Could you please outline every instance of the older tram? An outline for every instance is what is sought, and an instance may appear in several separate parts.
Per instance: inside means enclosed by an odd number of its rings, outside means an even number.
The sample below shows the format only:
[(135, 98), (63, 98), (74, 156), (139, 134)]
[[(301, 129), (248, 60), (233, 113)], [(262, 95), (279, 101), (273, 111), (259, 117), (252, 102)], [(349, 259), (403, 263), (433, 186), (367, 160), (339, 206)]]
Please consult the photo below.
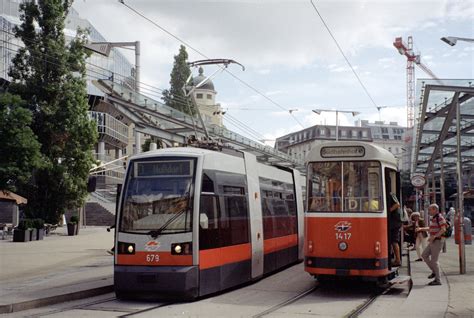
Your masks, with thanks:
[(232, 150), (214, 151), (197, 148), (187, 147), (165, 149), (143, 153), (130, 159), (118, 206), (115, 241), (116, 247), (114, 273), (115, 292), (119, 298), (136, 297), (190, 299), (217, 292), (257, 279), (266, 274), (303, 259), (303, 207), (300, 174), (294, 169), (259, 164), (253, 154)]
[(305, 214), (305, 270), (319, 279), (341, 276), (346, 277), (353, 276), (376, 281), (385, 282), (397, 275), (396, 269), (391, 267), (390, 219), (388, 215), (387, 199), (391, 192), (401, 198), (399, 177), (396, 158), (388, 151), (373, 144), (361, 142), (349, 142), (340, 141), (323, 143), (312, 149), (307, 158), (307, 210)]

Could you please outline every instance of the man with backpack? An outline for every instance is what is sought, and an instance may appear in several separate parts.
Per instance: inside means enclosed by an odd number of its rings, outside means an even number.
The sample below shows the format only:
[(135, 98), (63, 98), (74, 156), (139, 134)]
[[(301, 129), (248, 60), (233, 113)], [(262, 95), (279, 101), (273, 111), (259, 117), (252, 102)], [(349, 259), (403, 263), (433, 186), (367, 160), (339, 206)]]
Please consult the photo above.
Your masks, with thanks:
[(428, 285), (432, 286), (437, 285), (441, 285), (440, 276), (440, 271), (438, 259), (444, 243), (445, 239), (444, 235), (447, 227), (447, 223), (445, 219), (439, 210), (439, 206), (436, 204), (431, 204), (428, 208), (429, 215), (431, 216), (430, 227), (420, 228), (416, 231), (428, 230), (430, 235), (428, 239), (428, 245), (422, 253), (422, 257), (432, 272), (428, 277), (430, 279), (435, 279), (428, 284)]

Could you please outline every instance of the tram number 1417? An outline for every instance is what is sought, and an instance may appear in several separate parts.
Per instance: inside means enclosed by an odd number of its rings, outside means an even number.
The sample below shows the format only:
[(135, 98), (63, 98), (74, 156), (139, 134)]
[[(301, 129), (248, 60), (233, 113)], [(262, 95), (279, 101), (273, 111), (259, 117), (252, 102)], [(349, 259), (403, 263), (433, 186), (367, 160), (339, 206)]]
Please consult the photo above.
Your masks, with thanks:
[(158, 254), (147, 254), (146, 257), (146, 261), (150, 263), (157, 262), (159, 262), (159, 258), (160, 259)]
[(337, 241), (338, 240), (349, 240), (351, 236), (351, 233), (335, 233)]

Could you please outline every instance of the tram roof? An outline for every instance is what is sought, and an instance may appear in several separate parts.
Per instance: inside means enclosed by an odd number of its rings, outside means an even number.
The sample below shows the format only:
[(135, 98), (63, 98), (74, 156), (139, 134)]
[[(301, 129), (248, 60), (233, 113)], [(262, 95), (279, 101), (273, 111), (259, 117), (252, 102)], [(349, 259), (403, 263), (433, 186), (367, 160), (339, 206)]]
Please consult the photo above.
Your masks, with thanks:
[[(323, 161), (331, 161), (364, 160), (372, 160), (379, 161), (397, 166), (397, 159), (390, 152), (383, 148), (372, 143), (355, 141), (329, 141), (316, 146), (309, 152), (306, 162)], [(347, 152), (342, 154), (327, 153), (323, 156), (322, 151), (324, 149), (343, 150), (347, 150)], [(361, 147), (364, 149), (363, 152), (359, 152)]]

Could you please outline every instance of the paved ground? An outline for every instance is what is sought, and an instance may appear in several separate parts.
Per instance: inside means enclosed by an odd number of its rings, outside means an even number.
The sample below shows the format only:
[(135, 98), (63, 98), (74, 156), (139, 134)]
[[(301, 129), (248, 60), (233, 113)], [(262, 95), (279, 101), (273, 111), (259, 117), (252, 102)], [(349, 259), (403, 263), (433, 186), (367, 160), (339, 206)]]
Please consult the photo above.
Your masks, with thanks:
[[(65, 235), (65, 229), (59, 228), (54, 235), (47, 237), (42, 241), (23, 243), (14, 243), (8, 240), (0, 241), (0, 313), (16, 311), (16, 316), (28, 315), (33, 312), (19, 310), (49, 305), (54, 302), (78, 299), (112, 291), (113, 258), (105, 252), (112, 246), (113, 233), (109, 233), (102, 227), (89, 227), (82, 229), (79, 236), (69, 237)], [(361, 316), (366, 317), (474, 317), (474, 246), (466, 246), (467, 274), (459, 275), (458, 249), (452, 238), (447, 240), (447, 253), (441, 255), (441, 262), (443, 271), (442, 286), (427, 286), (429, 270), (423, 262), (412, 262), (412, 274), (414, 285), (410, 295), (406, 289), (397, 289), (378, 298)], [(179, 316), (185, 315), (207, 317), (209, 313), (225, 314), (230, 311), (242, 317), (254, 314), (260, 310), (271, 306), (314, 285), (310, 277), (302, 271), (303, 267), (299, 264), (255, 284), (194, 303), (176, 305), (158, 310), (160, 315)], [(357, 297), (364, 296), (364, 291), (347, 290), (321, 290), (314, 292), (292, 304), (271, 313), (270, 316), (287, 317), (322, 316), (340, 317), (342, 312), (347, 312), (354, 303), (360, 302)], [(123, 312), (129, 312), (141, 306), (146, 307), (150, 304), (128, 303), (115, 300), (110, 303), (109, 315), (113, 315), (110, 308), (123, 308)], [(89, 316), (100, 315), (104, 313), (96, 310), (87, 312)], [(84, 311), (77, 310), (77, 317), (84, 315)], [(64, 315), (65, 311), (59, 311), (56, 316)], [(74, 316), (73, 311), (69, 311), (67, 316)], [(111, 298), (111, 293), (102, 297)], [(416, 252), (411, 252), (413, 260)], [(101, 304), (105, 309), (109, 305)]]
[(82, 228), (78, 236), (68, 236), (66, 227), (58, 229), (44, 240), (21, 243), (17, 243), (10, 240), (0, 240), (0, 313), (27, 308), (31, 308), (61, 300), (62, 295), (66, 295), (65, 299), (73, 299), (90, 296), (104, 288), (103, 292), (112, 290), (113, 258), (105, 252), (113, 246), (113, 234), (106, 231), (105, 227), (92, 227)]

